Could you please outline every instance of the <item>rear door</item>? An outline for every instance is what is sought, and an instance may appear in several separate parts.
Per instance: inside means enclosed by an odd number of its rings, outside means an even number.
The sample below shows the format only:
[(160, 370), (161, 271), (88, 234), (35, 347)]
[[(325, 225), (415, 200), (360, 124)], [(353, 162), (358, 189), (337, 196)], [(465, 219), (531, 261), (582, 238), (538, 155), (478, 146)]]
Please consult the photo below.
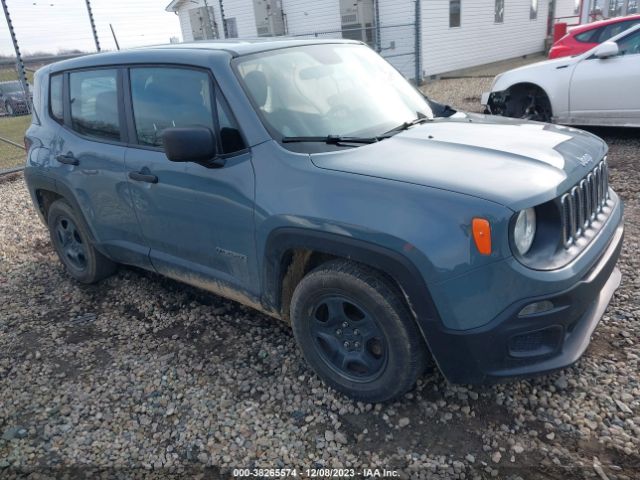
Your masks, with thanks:
[(149, 268), (148, 251), (135, 215), (129, 192), (124, 165), (124, 157), (127, 141), (122, 102), (121, 70), (114, 68), (97, 68), (72, 71), (65, 74), (63, 80), (63, 98), (64, 102), (63, 127), (59, 129), (51, 149), (55, 153), (54, 174), (61, 189), (69, 189), (72, 196), (76, 201), (96, 240), (111, 257), (120, 262)]
[(635, 31), (617, 41), (620, 51), (619, 55), (611, 58), (601, 59), (594, 57), (588, 57), (577, 64), (573, 73), (570, 86), (570, 106), (572, 123), (625, 125), (626, 124), (640, 124), (640, 29)]
[[(132, 120), (132, 144), (126, 153), (126, 166), (137, 215), (150, 252), (151, 263), (159, 273), (232, 296), (228, 288), (234, 291), (242, 290), (252, 296), (259, 291), (254, 236), (254, 176), (250, 150), (246, 148), (238, 127), (221, 93), (216, 87), (211, 73), (203, 69), (180, 66), (132, 66), (127, 75), (130, 91), (129, 116)], [(161, 133), (166, 127), (205, 126), (216, 133), (225, 162), (224, 166), (216, 168), (194, 163), (176, 163), (168, 160), (162, 148)]]

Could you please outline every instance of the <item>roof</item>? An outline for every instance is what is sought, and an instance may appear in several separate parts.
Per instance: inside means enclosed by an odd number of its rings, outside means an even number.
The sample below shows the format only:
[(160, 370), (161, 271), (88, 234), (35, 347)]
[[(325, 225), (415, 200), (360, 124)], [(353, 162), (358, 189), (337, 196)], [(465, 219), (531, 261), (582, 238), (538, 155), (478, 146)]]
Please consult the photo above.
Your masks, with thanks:
[(601, 20), (577, 26), (570, 29), (571, 34), (576, 34), (593, 29), (611, 24), (613, 24), (630, 20), (640, 20), (640, 14), (628, 15), (630, 16), (617, 17)]
[(220, 50), (229, 52), (234, 56), (240, 56), (255, 53), (280, 49), (298, 46), (318, 44), (362, 44), (362, 42), (353, 40), (343, 39), (302, 39), (282, 36), (282, 37), (246, 38), (241, 39), (211, 40), (188, 42), (176, 44), (168, 44), (145, 47), (141, 47), (142, 50), (149, 49), (172, 49)]
[(172, 0), (167, 6), (165, 9), (165, 11), (171, 12), (175, 12), (178, 8), (179, 4), (182, 3), (183, 0)]
[[(68, 69), (83, 68), (101, 65), (112, 65), (163, 60), (162, 52), (171, 53), (171, 57), (176, 61), (188, 60), (189, 56), (213, 53), (220, 56), (235, 57), (256, 53), (270, 51), (298, 46), (324, 44), (363, 44), (359, 41), (340, 39), (295, 39), (287, 37), (277, 37), (275, 38), (245, 39), (236, 39), (209, 41), (203, 41), (175, 44), (168, 44), (142, 47), (112, 52), (96, 53), (61, 61), (50, 65), (53, 71)], [(179, 51), (184, 51), (184, 55), (178, 55)]]

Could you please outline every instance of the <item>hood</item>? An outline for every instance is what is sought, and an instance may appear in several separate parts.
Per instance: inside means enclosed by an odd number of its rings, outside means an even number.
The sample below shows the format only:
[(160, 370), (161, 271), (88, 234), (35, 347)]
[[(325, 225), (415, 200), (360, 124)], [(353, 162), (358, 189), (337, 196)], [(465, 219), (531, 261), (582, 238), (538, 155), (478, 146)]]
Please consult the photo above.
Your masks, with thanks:
[(371, 176), (447, 190), (491, 200), (516, 210), (537, 205), (561, 195), (588, 173), (607, 152), (607, 145), (596, 136), (578, 129), (499, 117), (470, 114), (458, 114), (452, 117), (415, 126), (388, 139), (361, 147), (325, 153), (310, 154), (313, 164), (320, 168)]
[(545, 69), (554, 70), (560, 67), (567, 66), (578, 60), (578, 56), (568, 56), (559, 58), (546, 60), (521, 66), (507, 71), (497, 75), (494, 80), (494, 85), (503, 75), (516, 73), (526, 72), (530, 70), (536, 70)]

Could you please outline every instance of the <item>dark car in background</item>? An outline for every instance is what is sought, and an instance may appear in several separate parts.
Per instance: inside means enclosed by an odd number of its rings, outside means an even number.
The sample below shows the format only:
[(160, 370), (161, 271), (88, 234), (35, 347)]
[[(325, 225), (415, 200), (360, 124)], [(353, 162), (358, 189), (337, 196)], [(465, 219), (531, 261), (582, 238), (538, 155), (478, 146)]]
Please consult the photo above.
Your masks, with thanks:
[(23, 87), (19, 81), (7, 81), (3, 82), (0, 82), (0, 105), (6, 114), (11, 116), (24, 115), (29, 114), (28, 102), (28, 98), (24, 91)]

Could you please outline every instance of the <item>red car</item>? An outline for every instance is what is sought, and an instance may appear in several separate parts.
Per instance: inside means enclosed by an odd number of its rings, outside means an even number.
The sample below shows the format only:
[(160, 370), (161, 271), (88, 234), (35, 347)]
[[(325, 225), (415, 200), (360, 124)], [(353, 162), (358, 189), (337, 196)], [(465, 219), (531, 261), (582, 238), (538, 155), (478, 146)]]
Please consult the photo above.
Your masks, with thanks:
[(575, 27), (553, 45), (549, 53), (549, 59), (578, 55), (585, 52), (623, 31), (639, 23), (640, 23), (640, 15), (631, 15), (629, 16), (613, 18)]

